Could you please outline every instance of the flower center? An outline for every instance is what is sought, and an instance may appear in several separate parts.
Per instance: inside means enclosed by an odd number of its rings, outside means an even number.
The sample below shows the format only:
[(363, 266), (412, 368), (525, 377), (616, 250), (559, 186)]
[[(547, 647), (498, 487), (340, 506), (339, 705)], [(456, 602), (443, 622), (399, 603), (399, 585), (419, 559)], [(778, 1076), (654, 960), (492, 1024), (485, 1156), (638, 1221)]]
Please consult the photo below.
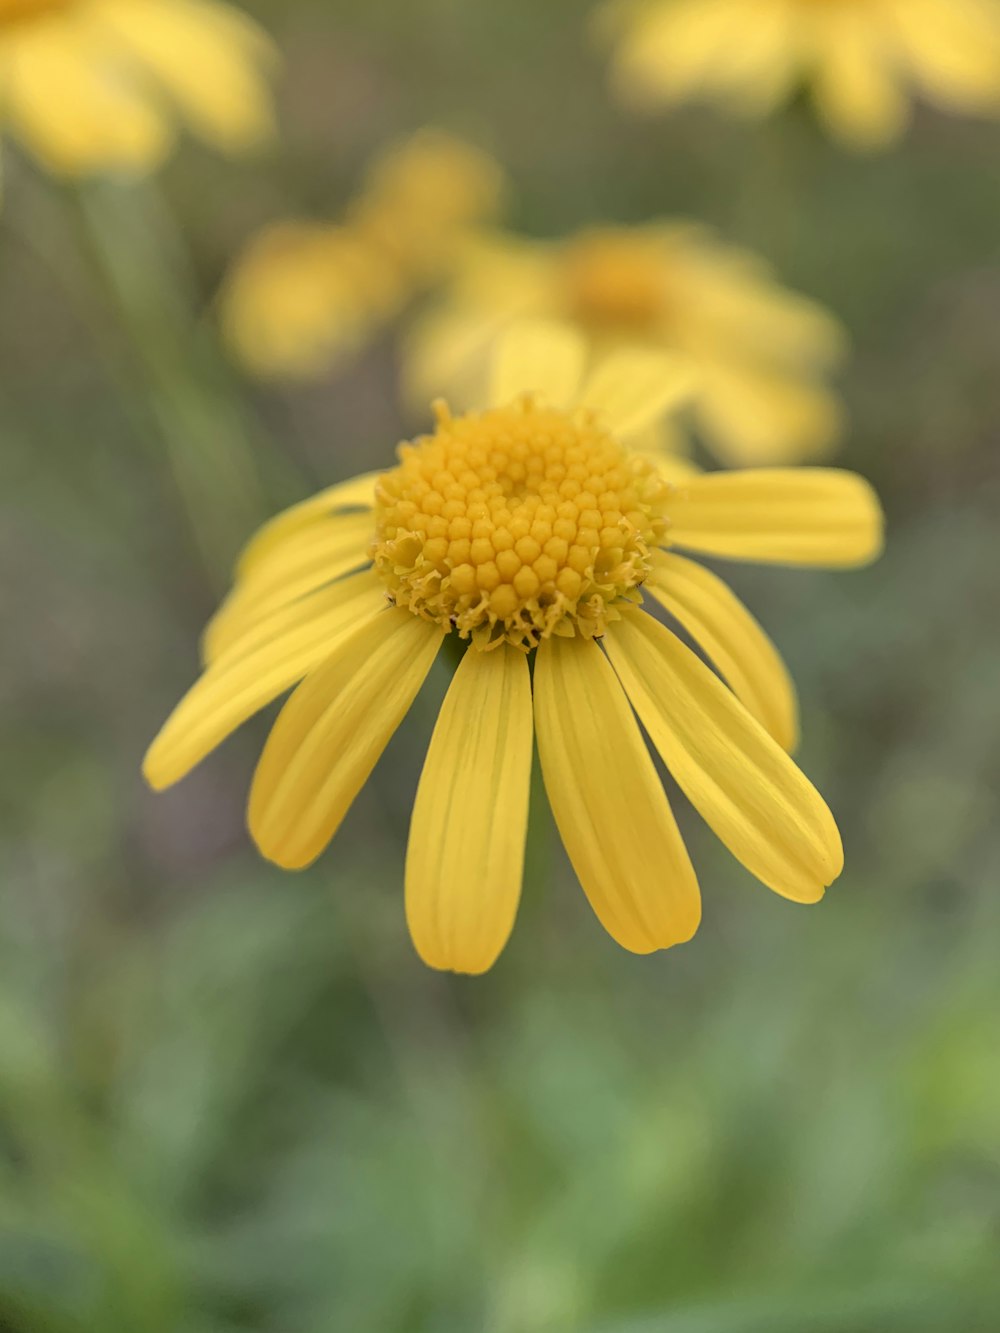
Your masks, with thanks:
[(0, 0), (0, 27), (13, 25), (39, 17), (49, 13), (68, 8), (75, 0)]
[(561, 278), (565, 301), (570, 317), (597, 331), (644, 333), (660, 321), (666, 312), (668, 296), (662, 255), (637, 238), (609, 232), (595, 232), (576, 239), (568, 244), (563, 254)]
[(548, 408), (530, 395), (509, 406), (455, 418), (439, 403), (435, 434), (399, 446), (400, 465), (380, 478), (376, 491), (376, 537), (372, 558), (395, 603), (457, 632), (483, 649), (506, 641), (527, 651), (551, 634), (599, 636), (619, 614), (615, 604), (642, 600), (638, 589), (649, 573), (652, 553), (663, 539), (670, 488), (647, 460), (629, 454), (591, 412), (582, 408), (570, 413)]

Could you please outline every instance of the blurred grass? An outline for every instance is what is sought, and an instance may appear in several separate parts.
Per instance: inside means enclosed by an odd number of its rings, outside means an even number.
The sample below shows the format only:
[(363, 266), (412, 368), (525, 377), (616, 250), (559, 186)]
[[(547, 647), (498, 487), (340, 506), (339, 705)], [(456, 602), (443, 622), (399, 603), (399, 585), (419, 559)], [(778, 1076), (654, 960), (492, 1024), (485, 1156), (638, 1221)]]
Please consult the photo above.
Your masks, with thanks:
[[(263, 162), (231, 167), (188, 145), (155, 191), (101, 193), (124, 296), (166, 344), (172, 380), (149, 393), (149, 366), (93, 264), (74, 200), (19, 160), (10, 164), (0, 231), (0, 615), (7, 632), (0, 672), (0, 1327), (27, 1333), (233, 1333), (314, 1329), (612, 1333), (990, 1333), (1000, 1325), (1000, 973), (996, 564), (1000, 198), (996, 127), (924, 116), (900, 153), (870, 161), (840, 157), (799, 109), (756, 133), (703, 114), (636, 123), (611, 107), (576, 4), (306, 4), (260, 6), (288, 53), (282, 151)], [(429, 974), (411, 955), (402, 914), (402, 854), (410, 802), (443, 680), (435, 677), (330, 851), (310, 873), (286, 877), (255, 861), (242, 829), (242, 798), (263, 725), (251, 727), (175, 791), (154, 799), (137, 777), (143, 747), (195, 668), (195, 635), (214, 598), (210, 567), (229, 557), (250, 519), (220, 451), (239, 444), (267, 508), (386, 458), (406, 424), (396, 408), (391, 337), (325, 384), (289, 393), (239, 385), (212, 346), (210, 301), (227, 258), (256, 224), (289, 211), (337, 212), (366, 156), (388, 137), (430, 120), (469, 135), (499, 155), (513, 176), (516, 222), (543, 235), (595, 219), (640, 220), (666, 211), (704, 218), (774, 260), (785, 280), (824, 299), (849, 323), (856, 351), (845, 385), (854, 424), (842, 458), (876, 480), (889, 510), (891, 545), (883, 562), (856, 576), (736, 570), (734, 579), (787, 654), (804, 695), (804, 766), (829, 798), (844, 829), (848, 870), (822, 907), (799, 910), (759, 889), (681, 808), (705, 895), (706, 923), (691, 946), (644, 961), (619, 952), (598, 929), (540, 815), (519, 929), (495, 972), (474, 984)], [(182, 506), (164, 445), (163, 411), (190, 453), (214, 548), (207, 555)], [(121, 238), (161, 236), (174, 238), (128, 268)]]

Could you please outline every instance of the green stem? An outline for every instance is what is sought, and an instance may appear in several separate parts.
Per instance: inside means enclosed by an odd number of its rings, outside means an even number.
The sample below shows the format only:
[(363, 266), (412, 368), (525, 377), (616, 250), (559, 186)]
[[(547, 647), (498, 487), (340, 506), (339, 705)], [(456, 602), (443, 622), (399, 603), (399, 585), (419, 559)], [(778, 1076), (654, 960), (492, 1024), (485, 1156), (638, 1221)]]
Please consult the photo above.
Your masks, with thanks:
[(181, 240), (151, 189), (98, 183), (81, 186), (74, 197), (81, 228), (94, 268), (126, 340), (128, 358), (139, 381), (206, 571), (216, 588), (224, 586), (233, 557), (249, 534), (270, 512), (252, 431), (229, 379), (209, 328), (196, 320), (196, 289)]

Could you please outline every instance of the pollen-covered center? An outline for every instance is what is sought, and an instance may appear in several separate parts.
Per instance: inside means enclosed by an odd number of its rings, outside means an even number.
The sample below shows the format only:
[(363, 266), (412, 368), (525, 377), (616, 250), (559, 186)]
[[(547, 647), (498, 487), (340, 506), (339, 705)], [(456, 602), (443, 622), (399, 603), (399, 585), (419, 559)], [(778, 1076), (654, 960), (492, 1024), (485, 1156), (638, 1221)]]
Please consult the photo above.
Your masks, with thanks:
[(668, 308), (667, 278), (661, 254), (644, 238), (609, 230), (586, 233), (567, 244), (562, 255), (560, 273), (564, 301), (569, 315), (595, 332), (646, 333), (660, 323)]
[(395, 603), (453, 630), (483, 649), (506, 641), (527, 650), (551, 634), (597, 636), (618, 616), (618, 603), (642, 600), (638, 590), (650, 571), (651, 554), (663, 538), (669, 489), (647, 460), (629, 454), (593, 413), (583, 409), (570, 413), (552, 409), (527, 396), (509, 407), (454, 418), (438, 404), (436, 433), (399, 447), (400, 466), (381, 477), (376, 492), (376, 539), (372, 557)]

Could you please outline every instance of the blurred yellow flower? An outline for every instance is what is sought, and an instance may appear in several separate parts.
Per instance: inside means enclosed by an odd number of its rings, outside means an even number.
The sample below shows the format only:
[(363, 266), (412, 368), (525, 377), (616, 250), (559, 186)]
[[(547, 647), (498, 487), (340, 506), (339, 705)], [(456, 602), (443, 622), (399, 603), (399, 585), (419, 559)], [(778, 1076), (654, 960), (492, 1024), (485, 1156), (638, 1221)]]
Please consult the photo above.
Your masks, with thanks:
[[(880, 505), (863, 479), (834, 470), (766, 470), (708, 475), (664, 470), (627, 446), (685, 392), (687, 378), (663, 353), (620, 349), (584, 377), (585, 345), (562, 327), (539, 324), (514, 328), (497, 346), (488, 409), (456, 418), (439, 402), (435, 431), (399, 448), (396, 468), (337, 485), (274, 519), (250, 542), (237, 567), (236, 586), (205, 632), (205, 672), (172, 714), (145, 757), (144, 773), (156, 789), (175, 783), (245, 720), (300, 681), (279, 715), (257, 766), (249, 802), (249, 828), (263, 855), (287, 868), (304, 868), (322, 853), (412, 703), (447, 637), (467, 643), (438, 718), (416, 794), (406, 864), (406, 909), (417, 951), (433, 967), (477, 974), (492, 966), (512, 930), (521, 888), (533, 730), (552, 811), (578, 877), (604, 927), (626, 948), (644, 954), (691, 938), (701, 918), (698, 884), (633, 710), (680, 786), (724, 843), (766, 885), (796, 902), (816, 902), (843, 867), (841, 840), (828, 807), (787, 755), (796, 738), (796, 697), (785, 667), (766, 634), (720, 579), (680, 551), (792, 564), (849, 567), (872, 560), (882, 543)], [(646, 596), (666, 608), (714, 661), (729, 687), (642, 605)]]
[(471, 227), (497, 217), (506, 186), (501, 168), (489, 155), (447, 132), (427, 128), (390, 147), (373, 163), (358, 198), (347, 212), (350, 225), (396, 263), (411, 282), (418, 284), (435, 280), (451, 266), (455, 245), (463, 240)]
[(179, 117), (201, 138), (225, 152), (241, 151), (263, 140), (272, 129), (272, 110), (265, 72), (275, 58), (268, 38), (246, 14), (217, 0), (0, 0), (0, 126), (16, 136), (48, 170), (75, 176), (118, 169), (141, 170), (155, 166), (170, 147), (174, 120)]
[(229, 272), (221, 296), (220, 317), (228, 343), (245, 368), (260, 376), (313, 378), (319, 376), (339, 358), (356, 350), (418, 294), (443, 277), (453, 263), (471, 227), (495, 217), (503, 190), (503, 175), (494, 161), (482, 152), (444, 132), (426, 129), (391, 147), (374, 164), (340, 226), (285, 221), (269, 227), (252, 239)]
[(379, 250), (351, 228), (284, 221), (267, 227), (252, 238), (227, 282), (219, 310), (223, 331), (229, 345), (245, 368), (262, 377), (320, 377), (334, 361), (359, 349), (379, 326), (400, 305), (404, 293), (397, 273), (385, 263)]
[(995, 0), (613, 0), (601, 14), (615, 43), (613, 82), (623, 101), (645, 110), (696, 100), (715, 101), (737, 115), (766, 116), (804, 83), (810, 89), (817, 112), (829, 132), (849, 148), (879, 149), (899, 138), (908, 123), (910, 90), (950, 112), (995, 115), (1000, 111), (1000, 4)]
[(780, 286), (763, 260), (721, 243), (705, 229), (689, 224), (664, 222), (635, 227), (608, 227), (584, 231), (559, 242), (538, 242), (510, 236), (486, 236), (467, 248), (443, 299), (413, 327), (405, 360), (409, 395), (419, 403), (442, 385), (461, 402), (477, 400), (492, 340), (511, 318), (546, 317), (568, 321), (586, 337), (591, 352), (600, 355), (617, 346), (632, 343), (665, 350), (682, 359), (698, 380), (692, 416), (707, 445), (725, 462), (738, 465), (800, 461), (824, 456), (837, 441), (842, 425), (840, 405), (824, 380), (845, 353), (845, 337), (838, 323), (821, 306)]

